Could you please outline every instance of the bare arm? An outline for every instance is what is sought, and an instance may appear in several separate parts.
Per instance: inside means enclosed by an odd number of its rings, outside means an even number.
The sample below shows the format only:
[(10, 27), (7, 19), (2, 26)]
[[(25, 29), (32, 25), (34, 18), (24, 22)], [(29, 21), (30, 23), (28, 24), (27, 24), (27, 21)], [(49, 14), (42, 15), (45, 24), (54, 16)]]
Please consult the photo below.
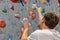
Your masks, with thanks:
[(24, 29), (25, 29), (22, 35), (21, 40), (28, 40), (28, 36), (29, 24), (27, 19), (25, 17), (23, 20)]
[(25, 29), (21, 38), (21, 40), (28, 40), (28, 29)]
[[(24, 19), (24, 22), (23, 22), (25, 30), (24, 31), (22, 35), (21, 40), (28, 40), (28, 35), (29, 25), (28, 21)], [(43, 16), (42, 17), (41, 11), (42, 9), (41, 8), (37, 8), (39, 19), (39, 21), (42, 20)]]
[(42, 8), (40, 7), (38, 8), (37, 9), (38, 14), (39, 18), (39, 21), (42, 20), (43, 17), (41, 12), (42, 10)]

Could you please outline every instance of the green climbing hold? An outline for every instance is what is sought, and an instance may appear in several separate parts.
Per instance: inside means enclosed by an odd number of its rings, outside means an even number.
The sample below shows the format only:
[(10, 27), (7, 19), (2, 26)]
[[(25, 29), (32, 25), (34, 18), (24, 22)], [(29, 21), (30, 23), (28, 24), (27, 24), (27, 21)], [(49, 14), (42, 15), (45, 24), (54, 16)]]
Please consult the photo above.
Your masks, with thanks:
[(27, 7), (27, 11), (29, 12), (30, 11), (30, 7)]
[(45, 9), (43, 8), (41, 13), (45, 13)]
[(5, 8), (1, 11), (4, 13), (7, 13), (7, 10)]

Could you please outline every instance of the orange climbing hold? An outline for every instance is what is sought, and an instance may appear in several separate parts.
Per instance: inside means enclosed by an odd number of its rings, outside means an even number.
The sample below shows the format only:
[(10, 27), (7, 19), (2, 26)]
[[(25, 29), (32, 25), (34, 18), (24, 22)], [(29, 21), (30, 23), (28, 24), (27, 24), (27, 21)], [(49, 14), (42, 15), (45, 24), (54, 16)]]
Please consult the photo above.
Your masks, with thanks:
[(46, 3), (46, 0), (41, 0), (41, 3), (44, 4)]
[(4, 28), (6, 25), (5, 21), (4, 20), (0, 20), (0, 28)]
[(26, 4), (27, 4), (27, 0), (23, 0), (23, 3)]

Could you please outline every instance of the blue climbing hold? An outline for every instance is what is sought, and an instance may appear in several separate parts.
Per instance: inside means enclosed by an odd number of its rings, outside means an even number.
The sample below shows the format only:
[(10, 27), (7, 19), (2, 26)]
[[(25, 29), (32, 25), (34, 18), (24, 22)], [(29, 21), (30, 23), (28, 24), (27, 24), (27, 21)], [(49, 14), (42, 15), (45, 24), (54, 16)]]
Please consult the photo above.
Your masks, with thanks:
[(45, 0), (49, 3), (51, 1), (49, 0)]
[(12, 40), (12, 37), (10, 36), (6, 39), (8, 40)]

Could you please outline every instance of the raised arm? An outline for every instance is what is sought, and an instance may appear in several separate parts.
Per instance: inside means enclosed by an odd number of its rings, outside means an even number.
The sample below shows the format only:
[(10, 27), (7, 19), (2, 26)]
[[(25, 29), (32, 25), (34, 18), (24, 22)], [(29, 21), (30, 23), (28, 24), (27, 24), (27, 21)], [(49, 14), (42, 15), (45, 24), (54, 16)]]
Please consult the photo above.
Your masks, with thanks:
[(42, 8), (40, 7), (38, 8), (37, 9), (38, 14), (39, 18), (39, 21), (42, 20), (43, 17), (41, 12), (42, 10)]

